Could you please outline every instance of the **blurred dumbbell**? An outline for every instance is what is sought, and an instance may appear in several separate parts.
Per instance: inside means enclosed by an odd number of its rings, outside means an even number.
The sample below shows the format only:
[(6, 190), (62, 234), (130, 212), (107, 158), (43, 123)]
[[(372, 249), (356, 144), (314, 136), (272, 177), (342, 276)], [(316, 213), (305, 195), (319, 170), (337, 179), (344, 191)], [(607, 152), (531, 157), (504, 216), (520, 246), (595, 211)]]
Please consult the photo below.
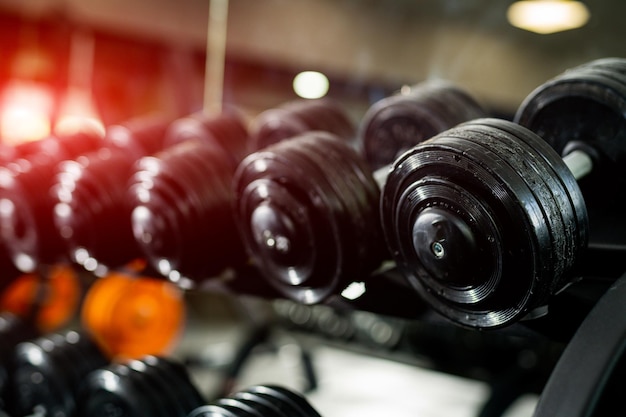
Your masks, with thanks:
[(385, 186), (382, 202), (384, 230), (394, 258), (416, 290), (441, 314), (465, 326), (480, 328), (502, 327), (529, 315), (541, 314), (551, 295), (564, 287), (574, 273), (572, 267), (586, 247), (589, 231), (586, 202), (576, 180), (588, 176), (593, 186), (603, 190), (600, 198), (612, 199), (617, 182), (624, 181), (625, 144), (626, 74), (624, 60), (611, 59), (594, 62), (569, 70), (535, 90), (520, 107), (516, 119), (546, 137), (549, 143), (530, 130), (517, 124), (496, 120), (481, 120), (460, 126), (417, 146), (397, 160)]
[[(329, 133), (317, 131), (303, 134), (268, 147), (249, 156), (240, 165), (235, 177), (237, 222), (248, 253), (263, 275), (287, 297), (305, 304), (318, 303), (341, 291), (353, 280), (364, 279), (388, 257), (381, 230), (379, 214), (379, 186), (362, 156), (344, 141)], [(460, 112), (457, 95), (464, 98), (466, 93), (448, 84), (437, 83), (418, 88), (411, 98), (411, 112), (401, 112), (402, 117), (411, 119), (409, 123), (403, 123), (396, 126), (411, 126), (411, 131), (423, 125), (431, 129), (431, 119), (436, 120), (435, 126), (441, 127), (457, 119), (448, 113)], [(365, 141), (370, 137), (377, 137), (376, 126), (385, 131), (398, 117), (397, 100), (391, 100), (388, 111), (379, 111), (378, 105), (364, 121)], [(401, 129), (391, 129), (385, 134), (392, 148), (397, 148), (397, 137), (407, 137)], [(414, 136), (415, 143), (425, 138), (417, 132)], [(389, 168), (380, 168), (386, 174)]]
[(207, 120), (185, 119), (173, 125), (169, 137), (173, 145), (154, 156), (142, 158), (137, 164), (135, 172), (130, 181), (129, 193), (132, 210), (132, 230), (137, 243), (150, 264), (161, 274), (175, 282), (191, 284), (217, 275), (225, 269), (244, 262), (243, 248), (235, 227), (232, 211), (234, 194), (231, 187), (232, 177), (239, 159), (246, 153), (248, 145), (247, 131), (242, 121), (232, 115), (224, 115)]
[(259, 150), (273, 144), (309, 131), (321, 131), (330, 132), (349, 143), (354, 144), (356, 137), (356, 129), (345, 109), (335, 101), (327, 98), (316, 100), (297, 100), (286, 103), (281, 106), (264, 111), (255, 118), (251, 127), (251, 136), (254, 150)]
[(174, 360), (153, 356), (149, 356), (139, 360), (134, 360), (124, 363), (115, 363), (97, 370), (89, 374), (78, 397), (76, 416), (175, 417), (185, 417), (191, 412), (205, 402), (201, 395), (193, 385), (185, 368)]
[(39, 338), (29, 342), (23, 342), (16, 346), (12, 360), (12, 371), (10, 387), (10, 404), (8, 408), (15, 416), (24, 416), (31, 415), (36, 411), (44, 415), (61, 416), (88, 415), (76, 413), (77, 394), (83, 385), (85, 378), (90, 372), (103, 366), (108, 362), (96, 344), (85, 334), (74, 331), (70, 331), (63, 334), (55, 334)]
[(283, 387), (271, 385), (258, 385), (236, 393), (226, 398), (219, 399), (212, 404), (199, 407), (189, 414), (189, 417), (321, 417), (318, 413), (302, 395), (292, 390)]
[(403, 89), (399, 93), (385, 98), (373, 104), (368, 110), (360, 123), (358, 135), (364, 156), (372, 170), (383, 168), (391, 163), (404, 152), (413, 146), (443, 131), (463, 122), (487, 116), (485, 111), (466, 91), (449, 82), (441, 80), (431, 80)]
[(252, 154), (241, 163), (235, 178), (237, 223), (249, 254), (264, 276), (286, 296), (306, 304), (317, 303), (342, 290), (349, 280), (363, 276), (379, 265), (385, 255), (378, 219), (379, 188), (358, 152), (330, 133), (317, 131), (304, 134), (276, 144)]
[(35, 326), (31, 321), (10, 313), (4, 312), (0, 314), (0, 410), (6, 406), (7, 396), (7, 388), (8, 388), (11, 369), (11, 359), (13, 350), (18, 343), (34, 338), (38, 334)]
[(185, 325), (185, 308), (182, 290), (172, 283), (161, 279), (112, 273), (95, 281), (88, 290), (83, 303), (81, 313), (81, 322), (109, 357), (137, 358), (150, 354), (159, 355), (168, 353), (176, 344)]
[(159, 151), (164, 148), (164, 143), (167, 130), (172, 122), (171, 118), (156, 114), (150, 114), (133, 118), (122, 123), (108, 127), (104, 139), (104, 144), (106, 148), (118, 149), (130, 154), (132, 160), (136, 160), (146, 155), (149, 155)]
[[(131, 213), (136, 205), (133, 197), (129, 199), (128, 188), (130, 179), (137, 170), (137, 161), (144, 157), (146, 161), (158, 161), (157, 157), (148, 157), (182, 142), (198, 142), (217, 149), (225, 149), (231, 152), (221, 157), (219, 164), (235, 165), (234, 160), (244, 153), (247, 145), (247, 134), (242, 121), (234, 114), (227, 113), (210, 117), (197, 114), (169, 123), (163, 122), (156, 128), (150, 118), (144, 128), (136, 123), (132, 124), (133, 129), (119, 127), (110, 129), (109, 140), (114, 145), (85, 156), (74, 162), (68, 162), (63, 165), (55, 189), (56, 206), (55, 211), (56, 225), (68, 246), (71, 258), (88, 269), (102, 275), (111, 268), (119, 267), (146, 254), (145, 243), (134, 239)], [(134, 136), (138, 142), (126, 150), (122, 149)], [(146, 145), (141, 145), (150, 137), (154, 138), (160, 135), (159, 139)], [(144, 179), (149, 180), (147, 172)]]
[(83, 297), (83, 285), (82, 281), (71, 266), (58, 264), (46, 269), (45, 274), (35, 273), (23, 274), (13, 280), (0, 294), (0, 311), (8, 311), (32, 322), (40, 332), (45, 333), (53, 332), (65, 325), (76, 317)]
[(52, 213), (53, 202), (49, 192), (56, 169), (61, 161), (75, 158), (75, 157), (101, 145), (101, 137), (94, 134), (78, 134), (71, 136), (47, 139), (37, 143), (36, 151), (20, 150), (21, 157), (0, 168), (0, 235), (14, 264), (22, 272), (32, 272), (41, 263), (55, 263), (63, 254), (63, 245), (54, 228)]
[(163, 149), (166, 132), (171, 123), (170, 119), (151, 115), (109, 127), (102, 147), (72, 160), (65, 161), (59, 166), (51, 188), (51, 200), (54, 208), (52, 212), (55, 230), (59, 236), (70, 259), (98, 276), (103, 275), (111, 268), (119, 267), (142, 256), (132, 236), (130, 221), (130, 210), (126, 194), (128, 182), (137, 159)]

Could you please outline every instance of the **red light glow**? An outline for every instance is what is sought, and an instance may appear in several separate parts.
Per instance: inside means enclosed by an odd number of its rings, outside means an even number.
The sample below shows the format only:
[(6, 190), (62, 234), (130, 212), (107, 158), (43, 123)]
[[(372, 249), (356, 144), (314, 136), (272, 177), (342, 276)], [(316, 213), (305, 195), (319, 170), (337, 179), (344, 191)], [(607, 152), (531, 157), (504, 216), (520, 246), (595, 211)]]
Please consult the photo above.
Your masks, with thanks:
[(14, 81), (6, 87), (3, 95), (0, 110), (0, 139), (6, 144), (14, 146), (21, 143), (39, 140), (49, 136), (51, 132), (51, 118), (54, 102), (52, 91), (37, 83), (21, 81)]

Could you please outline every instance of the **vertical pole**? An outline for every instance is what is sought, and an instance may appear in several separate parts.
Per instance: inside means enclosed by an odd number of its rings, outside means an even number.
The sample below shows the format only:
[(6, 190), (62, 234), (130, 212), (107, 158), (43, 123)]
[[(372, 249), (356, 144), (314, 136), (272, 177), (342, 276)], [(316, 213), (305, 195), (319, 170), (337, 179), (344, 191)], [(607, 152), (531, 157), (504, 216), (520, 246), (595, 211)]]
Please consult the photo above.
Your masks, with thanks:
[(218, 113), (222, 111), (223, 89), (225, 60), (227, 29), (228, 8), (229, 0), (210, 0), (208, 25), (207, 34), (207, 46), (205, 68), (204, 99), (203, 108), (204, 114)]

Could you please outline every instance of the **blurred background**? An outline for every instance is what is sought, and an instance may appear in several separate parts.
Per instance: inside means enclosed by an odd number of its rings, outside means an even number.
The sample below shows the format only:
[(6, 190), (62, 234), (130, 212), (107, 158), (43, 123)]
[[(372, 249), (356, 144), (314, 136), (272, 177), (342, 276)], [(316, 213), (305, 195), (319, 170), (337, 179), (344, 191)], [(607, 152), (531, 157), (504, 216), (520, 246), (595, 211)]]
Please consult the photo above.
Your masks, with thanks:
[[(301, 71), (319, 71), (326, 75), (330, 83), (328, 94), (350, 104), (356, 118), (372, 103), (404, 85), (432, 78), (444, 78), (457, 82), (490, 108), (504, 114), (512, 112), (532, 89), (566, 69), (594, 58), (623, 55), (624, 28), (621, 19), (625, 5), (618, 1), (587, 2), (588, 18), (580, 28), (543, 34), (514, 27), (506, 17), (511, 2), (491, 2), (484, 0), (392, 0), (265, 0), (231, 0), (228, 9), (225, 45), (224, 102), (239, 107), (250, 115), (296, 97), (292, 86), (293, 78)], [(61, 116), (61, 106), (72, 86), (88, 89), (99, 117), (106, 126), (150, 111), (178, 115), (187, 114), (202, 107), (209, 5), (209, 1), (197, 0), (172, 1), (166, 0), (34, 0), (24, 1), (2, 0), (0, 4), (1, 31), (0, 86), (6, 98), (10, 86), (18, 81), (37, 83), (48, 111), (54, 120)], [(94, 54), (78, 69), (72, 70), (72, 44), (76, 54)]]
[[(222, 105), (239, 109), (251, 119), (262, 111), (298, 97), (327, 95), (345, 104), (356, 122), (373, 103), (408, 85), (435, 78), (449, 79), (468, 90), (494, 115), (510, 118), (523, 99), (536, 87), (566, 69), (597, 58), (624, 55), (626, 2), (615, 0), (560, 3), (576, 6), (571, 19), (555, 29), (548, 28), (550, 8), (537, 12), (543, 23), (538, 27), (524, 29), (514, 15), (511, 1), (465, 0), (234, 0), (0, 0), (0, 136), (8, 145), (45, 138), (54, 130), (71, 129), (71, 118), (88, 119), (103, 127), (151, 113), (180, 117), (202, 109), (206, 98), (205, 87), (210, 79), (218, 83)], [(238, 346), (250, 342), (258, 348), (237, 375), (237, 386), (276, 381), (306, 392), (323, 416), (334, 417), (391, 415), (402, 416), (473, 416), (490, 395), (493, 368), (500, 364), (485, 346), (499, 345), (450, 326), (422, 329), (415, 323), (363, 313), (342, 317), (323, 308), (303, 308), (287, 303), (232, 298), (219, 294), (199, 292), (186, 294), (188, 320), (174, 353), (187, 362), (198, 385), (208, 394), (220, 391), (222, 364), (230, 362)], [(514, 353), (514, 362), (522, 367), (540, 366), (539, 351), (550, 364), (558, 347), (534, 344), (530, 349), (515, 335), (505, 343)], [(300, 73), (322, 78), (321, 92), (301, 92), (293, 82)], [(531, 388), (528, 395), (514, 405), (507, 416), (530, 416), (537, 397)], [(227, 12), (217, 24), (209, 21), (210, 3), (227, 5)], [(433, 341), (429, 351), (415, 350), (416, 338)], [(265, 329), (262, 316), (281, 325), (268, 334)], [(452, 342), (456, 343), (456, 350), (436, 352)], [(306, 367), (311, 358), (315, 375)], [(432, 361), (438, 352), (444, 360)], [(556, 16), (570, 15), (559, 9)], [(210, 32), (213, 24), (223, 29)], [(460, 366), (465, 361), (479, 366)]]

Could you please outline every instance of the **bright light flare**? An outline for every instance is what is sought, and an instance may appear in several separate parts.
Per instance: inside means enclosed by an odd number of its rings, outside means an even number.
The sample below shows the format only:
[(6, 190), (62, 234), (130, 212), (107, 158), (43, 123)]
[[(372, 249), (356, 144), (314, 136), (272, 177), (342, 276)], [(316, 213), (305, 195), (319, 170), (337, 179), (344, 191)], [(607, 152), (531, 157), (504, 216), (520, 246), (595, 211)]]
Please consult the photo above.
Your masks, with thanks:
[(296, 75), (293, 81), (293, 88), (296, 94), (301, 97), (307, 99), (317, 99), (323, 97), (328, 93), (330, 84), (328, 78), (322, 73), (314, 71), (305, 71)]
[(507, 12), (507, 17), (511, 25), (522, 29), (541, 34), (547, 34), (574, 29), (584, 26), (588, 22), (590, 15), (588, 8), (582, 3), (578, 1), (568, 0), (529, 0), (527, 1), (517, 1), (510, 6)]
[(54, 133), (58, 136), (68, 136), (84, 132), (87, 133), (94, 133), (99, 136), (103, 137), (105, 133), (105, 127), (88, 93), (78, 90), (70, 89), (67, 94), (59, 112), (59, 116), (54, 128)]
[(53, 95), (50, 90), (37, 83), (21, 81), (14, 81), (7, 86), (3, 94), (0, 111), (0, 139), (6, 144), (14, 146), (22, 143), (44, 139), (51, 134), (51, 118), (54, 102)]

